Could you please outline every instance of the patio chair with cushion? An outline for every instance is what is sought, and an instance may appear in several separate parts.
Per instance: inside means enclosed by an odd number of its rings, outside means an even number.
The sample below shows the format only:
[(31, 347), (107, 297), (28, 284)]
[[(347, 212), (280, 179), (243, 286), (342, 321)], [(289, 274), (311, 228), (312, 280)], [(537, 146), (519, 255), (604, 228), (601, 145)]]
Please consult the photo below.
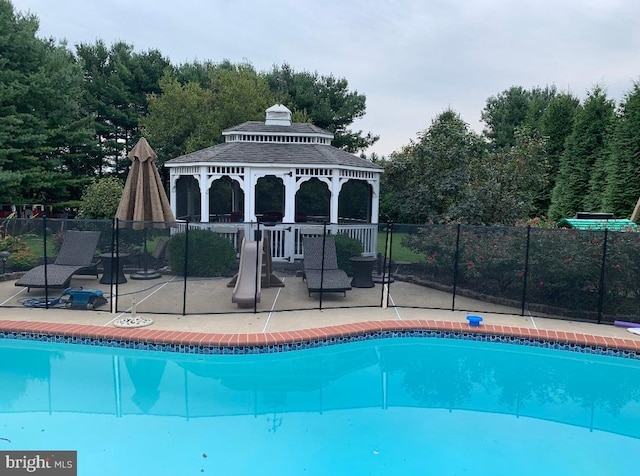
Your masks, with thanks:
[(351, 290), (351, 278), (349, 278), (344, 270), (338, 268), (335, 237), (331, 236), (305, 236), (303, 239), (303, 265), (304, 279), (306, 280), (309, 296), (313, 292), (343, 292), (346, 297), (346, 290)]
[(65, 232), (63, 243), (54, 262), (50, 264), (37, 266), (26, 273), (16, 281), (15, 285), (29, 288), (67, 288), (72, 276), (86, 268), (93, 266), (93, 262), (100, 235), (99, 231), (83, 231), (69, 230)]

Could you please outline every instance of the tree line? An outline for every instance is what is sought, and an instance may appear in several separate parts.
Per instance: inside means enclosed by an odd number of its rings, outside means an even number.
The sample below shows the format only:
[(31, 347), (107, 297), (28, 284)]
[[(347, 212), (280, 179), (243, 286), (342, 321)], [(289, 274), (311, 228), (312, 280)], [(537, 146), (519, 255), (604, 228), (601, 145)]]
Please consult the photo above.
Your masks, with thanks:
[[(143, 134), (157, 151), (160, 162), (222, 142), (222, 130), (248, 120), (264, 121), (264, 110), (278, 102), (292, 109), (294, 122), (310, 122), (335, 134), (333, 145), (360, 155), (378, 139), (375, 134), (351, 129), (354, 120), (366, 114), (366, 95), (350, 90), (347, 79), (295, 69), (287, 64), (274, 66), (268, 71), (258, 71), (249, 63), (196, 61), (174, 65), (158, 50), (136, 51), (134, 46), (120, 41), (108, 46), (102, 41), (77, 44), (73, 49), (63, 42), (37, 38), (38, 22), (36, 15), (17, 13), (9, 0), (0, 0), (0, 203), (36, 203), (77, 206), (88, 183), (103, 177), (126, 178), (129, 162), (125, 155)], [(552, 87), (526, 89), (515, 86), (487, 99), (481, 116), (486, 128), (478, 134), (453, 109), (443, 110), (417, 138), (385, 158), (372, 153), (368, 158), (384, 168), (381, 187), (381, 220), (409, 223), (511, 224), (537, 217), (558, 218), (572, 216), (579, 211), (607, 211), (621, 217), (629, 216), (640, 194), (640, 183), (637, 179), (640, 162), (640, 86), (636, 83), (619, 104), (608, 98), (603, 88), (596, 86), (582, 99)]]
[(275, 66), (269, 71), (259, 72), (249, 63), (197, 61), (174, 65), (158, 50), (136, 51), (132, 45), (120, 41), (108, 46), (102, 41), (78, 44), (72, 50), (63, 42), (37, 38), (38, 20), (35, 15), (16, 12), (10, 0), (0, 0), (0, 203), (38, 203), (77, 206), (87, 185), (97, 178), (107, 177), (126, 178), (129, 164), (126, 154), (141, 135), (145, 135), (159, 155), (158, 165), (169, 159), (221, 142), (223, 129), (248, 120), (264, 121), (265, 110), (277, 102), (290, 108), (296, 121), (311, 122), (335, 134), (334, 145), (350, 152), (363, 151), (377, 140), (378, 136), (349, 128), (354, 120), (366, 114), (366, 97), (350, 89), (346, 79), (314, 72), (296, 71), (287, 64)]
[(629, 218), (640, 196), (640, 84), (636, 83), (619, 104), (608, 98), (602, 86), (594, 86), (583, 100), (552, 87), (526, 89), (514, 86), (488, 99), (481, 116), (486, 126), (481, 134), (472, 131), (454, 110), (444, 111), (412, 142), (387, 158), (373, 157), (386, 169), (383, 178), (381, 212), (388, 220), (405, 223), (513, 224), (535, 218), (557, 219), (572, 216), (581, 211), (614, 213), (617, 218)]

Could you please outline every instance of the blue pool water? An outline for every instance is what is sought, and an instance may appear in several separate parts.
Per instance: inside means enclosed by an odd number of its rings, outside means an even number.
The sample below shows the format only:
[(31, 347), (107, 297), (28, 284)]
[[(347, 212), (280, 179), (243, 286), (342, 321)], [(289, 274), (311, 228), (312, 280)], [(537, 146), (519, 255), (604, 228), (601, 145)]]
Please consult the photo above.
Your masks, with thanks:
[(0, 450), (78, 450), (79, 475), (296, 475), (567, 475), (637, 475), (640, 470), (640, 361), (513, 345), (442, 339), (405, 338), (367, 341), (286, 353), (237, 356), (204, 356), (34, 342), (0, 340), (0, 438)]

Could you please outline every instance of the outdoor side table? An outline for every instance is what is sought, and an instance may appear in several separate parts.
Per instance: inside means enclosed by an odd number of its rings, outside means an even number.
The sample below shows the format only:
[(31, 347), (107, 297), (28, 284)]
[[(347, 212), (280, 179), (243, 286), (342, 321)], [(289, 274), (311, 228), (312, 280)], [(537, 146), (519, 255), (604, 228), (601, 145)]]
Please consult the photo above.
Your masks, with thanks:
[(353, 272), (352, 287), (359, 288), (370, 288), (375, 286), (372, 275), (377, 258), (365, 256), (350, 257)]
[(104, 268), (103, 276), (99, 282), (102, 284), (117, 284), (126, 283), (127, 280), (124, 274), (124, 263), (129, 254), (129, 253), (104, 253), (99, 255)]

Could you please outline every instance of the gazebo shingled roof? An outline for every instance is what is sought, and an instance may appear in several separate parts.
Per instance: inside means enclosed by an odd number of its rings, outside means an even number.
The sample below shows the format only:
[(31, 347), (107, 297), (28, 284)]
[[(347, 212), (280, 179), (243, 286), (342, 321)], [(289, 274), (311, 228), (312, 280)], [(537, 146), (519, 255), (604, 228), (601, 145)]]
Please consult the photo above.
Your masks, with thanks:
[(379, 171), (381, 167), (367, 160), (329, 145), (317, 144), (270, 143), (256, 142), (225, 142), (175, 158), (169, 161), (173, 164), (182, 163), (191, 163), (223, 162), (229, 164), (254, 164), (265, 163), (302, 166), (311, 165), (355, 167), (375, 170)]

